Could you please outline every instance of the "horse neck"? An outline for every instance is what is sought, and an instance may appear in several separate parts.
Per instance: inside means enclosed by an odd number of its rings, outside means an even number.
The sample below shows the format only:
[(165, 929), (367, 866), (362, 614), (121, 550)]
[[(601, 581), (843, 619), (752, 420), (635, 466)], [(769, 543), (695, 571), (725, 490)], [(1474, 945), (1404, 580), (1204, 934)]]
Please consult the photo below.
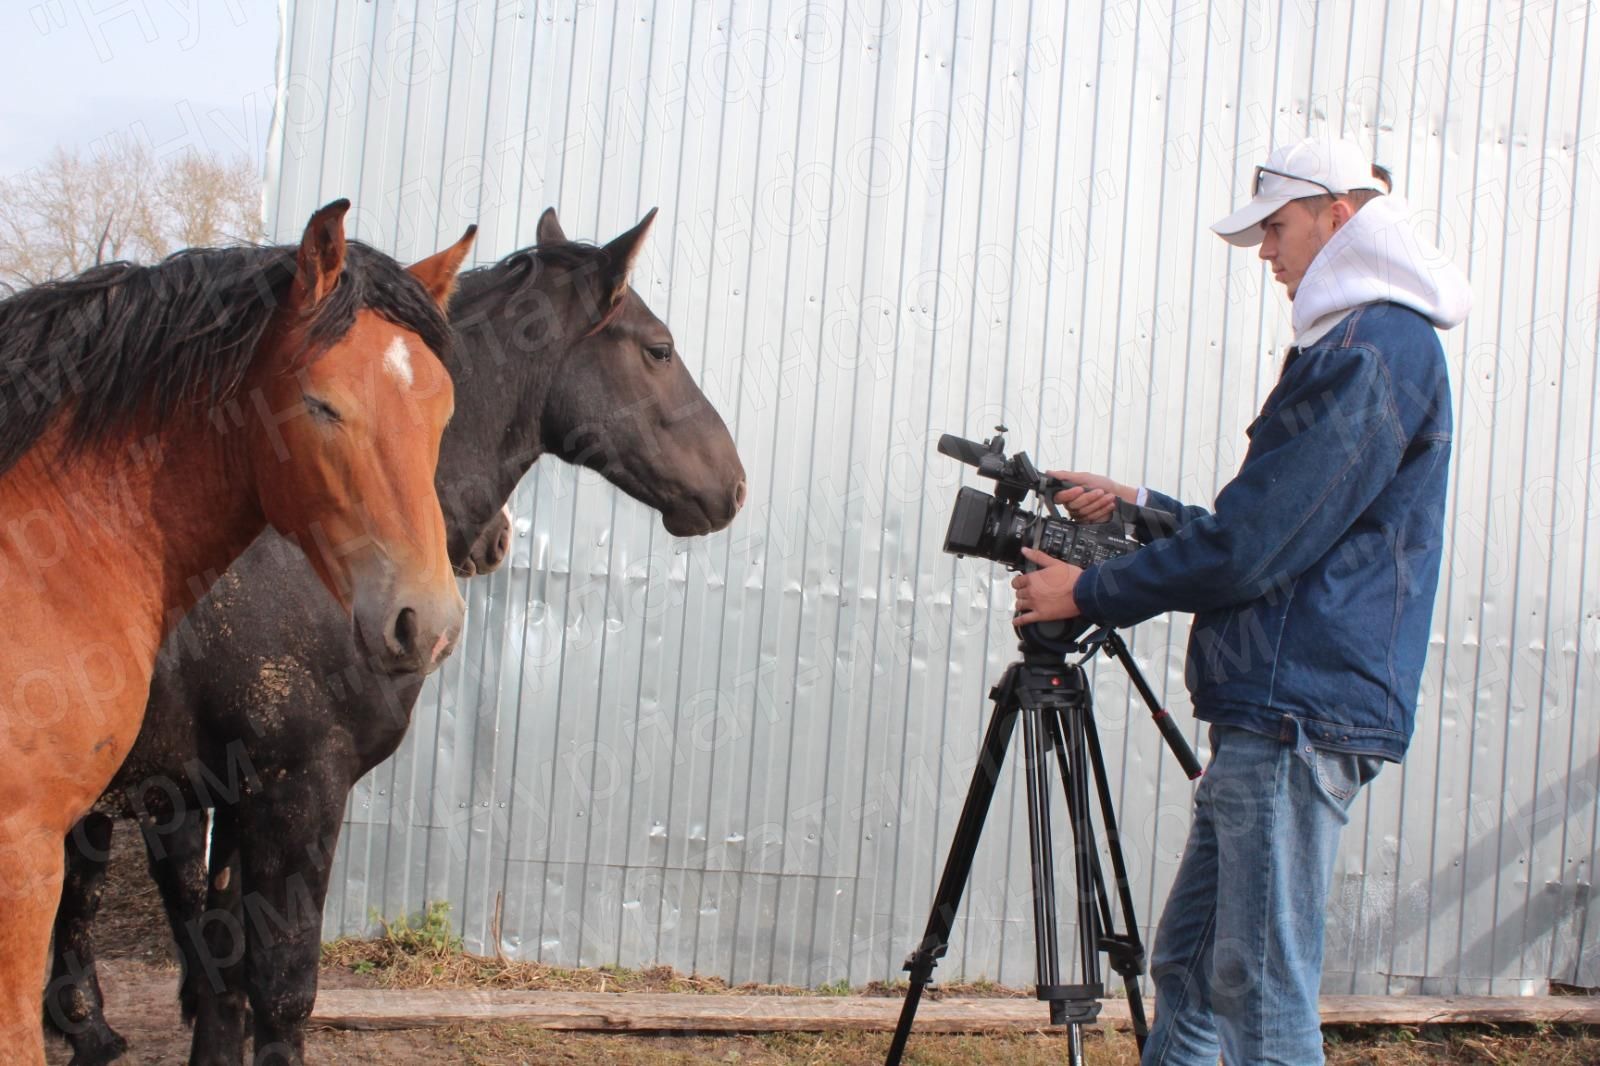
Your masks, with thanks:
[(170, 450), (186, 449), (184, 456), (175, 455), (158, 469), (154, 482), (159, 505), (158, 522), (169, 527), (163, 541), (167, 594), (186, 609), (203, 596), (224, 570), (259, 536), (267, 524), (259, 502), (249, 464), (244, 455), (244, 433), (223, 434), (210, 425), (199, 421), (186, 427)]
[(561, 340), (565, 333), (541, 333), (521, 346), (516, 316), (497, 314), (491, 289), (468, 296), (487, 302), (489, 314), (476, 323), (456, 323), (456, 365), (450, 369), (455, 383), (457, 412), (444, 434), (440, 481), (441, 503), (469, 528), (481, 528), (512, 493), (523, 476), (543, 452), (548, 430), (546, 404), (556, 379), (557, 365), (569, 346)]
[(27, 515), (35, 529), (53, 528), (66, 533), (61, 552), (39, 555), (40, 541), (33, 543), (33, 560), (42, 569), (60, 568), (51, 583), (68, 578), (89, 589), (109, 580), (125, 595), (125, 607), (146, 617), (160, 635), (174, 622), (173, 611), (189, 609), (266, 525), (243, 456), (243, 434), (223, 435), (196, 417), (172, 423), (162, 431), (94, 445), (61, 459), (62, 427), (57, 425), (0, 483), (0, 513)]

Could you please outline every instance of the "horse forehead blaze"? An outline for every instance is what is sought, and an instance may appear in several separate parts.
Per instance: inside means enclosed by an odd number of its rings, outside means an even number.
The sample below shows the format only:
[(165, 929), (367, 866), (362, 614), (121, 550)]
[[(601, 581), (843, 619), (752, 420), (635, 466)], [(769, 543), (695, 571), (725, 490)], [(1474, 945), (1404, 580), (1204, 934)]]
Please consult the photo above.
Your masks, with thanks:
[(366, 414), (381, 420), (377, 428), (431, 428), (439, 432), (454, 411), (453, 383), (443, 363), (420, 337), (370, 311), (359, 313), (347, 337), (308, 368), (311, 385), (333, 391), (348, 402), (358, 404)]
[(404, 339), (398, 335), (392, 338), (384, 355), (384, 365), (386, 370), (404, 386), (410, 387), (414, 382), (414, 376), (409, 349)]

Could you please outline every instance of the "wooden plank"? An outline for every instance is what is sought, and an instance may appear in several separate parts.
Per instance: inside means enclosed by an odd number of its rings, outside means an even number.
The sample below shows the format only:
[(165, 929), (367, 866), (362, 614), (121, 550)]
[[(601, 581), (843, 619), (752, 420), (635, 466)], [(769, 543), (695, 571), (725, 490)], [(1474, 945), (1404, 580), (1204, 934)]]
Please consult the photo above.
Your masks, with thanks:
[[(557, 1030), (614, 1032), (887, 1031), (894, 1029), (901, 1003), (898, 999), (853, 997), (724, 996), (682, 993), (597, 993), (442, 990), (403, 991), (332, 989), (320, 992), (312, 1017), (313, 1024), (346, 1029), (405, 1029), (469, 1023), (512, 1023)], [(1423, 1024), (1544, 1023), (1600, 1025), (1600, 997), (1387, 997), (1331, 996), (1321, 1000), (1322, 1018), (1326, 1024), (1418, 1025)], [(918, 1032), (987, 1032), (1047, 1029), (1047, 1006), (1033, 999), (949, 998), (924, 1001), (915, 1019)], [(1103, 1006), (1100, 1022), (1126, 1028), (1129, 1023), (1126, 1002), (1108, 999)]]
[[(604, 1031), (715, 1031), (719, 1032), (893, 1030), (901, 1002), (897, 999), (845, 997), (718, 996), (687, 993), (562, 993), (558, 992), (330, 990), (318, 995), (312, 1023), (352, 1029), (412, 1028), (469, 1022), (512, 1022), (553, 1029)], [(917, 1015), (919, 1032), (970, 1032), (1040, 1028), (1048, 1022), (1046, 1005), (1027, 999), (948, 999), (924, 1002)], [(1117, 1013), (1126, 1021), (1126, 1005), (1112, 1002), (1102, 1014)]]
[(1441, 1024), (1538, 1023), (1600, 1025), (1600, 998), (1569, 996), (1532, 996), (1526, 997), (1492, 996), (1332, 996), (1320, 999), (1323, 1024), (1395, 1024), (1406, 1025)]

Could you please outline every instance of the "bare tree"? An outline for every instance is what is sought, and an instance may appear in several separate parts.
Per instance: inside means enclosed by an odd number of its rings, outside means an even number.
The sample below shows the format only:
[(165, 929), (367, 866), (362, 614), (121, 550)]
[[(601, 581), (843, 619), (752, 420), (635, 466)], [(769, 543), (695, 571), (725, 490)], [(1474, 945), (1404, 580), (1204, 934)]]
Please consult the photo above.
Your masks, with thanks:
[(247, 159), (216, 160), (189, 150), (158, 159), (141, 143), (123, 138), (109, 140), (90, 153), (58, 148), (41, 165), (0, 181), (0, 285), (15, 289), (78, 273), (100, 262), (121, 259), (150, 262), (185, 247), (206, 246), (263, 239), (260, 211), (261, 182)]

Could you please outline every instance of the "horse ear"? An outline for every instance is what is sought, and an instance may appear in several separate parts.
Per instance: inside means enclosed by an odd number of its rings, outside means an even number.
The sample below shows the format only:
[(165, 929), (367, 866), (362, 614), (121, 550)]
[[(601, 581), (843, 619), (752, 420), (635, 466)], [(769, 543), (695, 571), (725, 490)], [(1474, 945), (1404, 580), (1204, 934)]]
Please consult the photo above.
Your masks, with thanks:
[(478, 226), (470, 225), (460, 239), (453, 245), (411, 266), (408, 271), (421, 282), (442, 309), (447, 309), (460, 269), (474, 242)]
[(536, 243), (541, 244), (567, 243), (568, 239), (561, 227), (554, 207), (549, 207), (542, 214), (537, 224), (536, 231)]
[(608, 243), (604, 248), (608, 274), (605, 280), (608, 295), (607, 305), (611, 306), (621, 300), (627, 286), (629, 275), (656, 216), (658, 209), (653, 207), (636, 226)]
[(303, 313), (318, 306), (336, 287), (344, 267), (346, 252), (346, 242), (343, 219), (350, 207), (349, 199), (339, 199), (323, 207), (313, 214), (304, 231), (297, 254), (297, 266), (291, 299)]

